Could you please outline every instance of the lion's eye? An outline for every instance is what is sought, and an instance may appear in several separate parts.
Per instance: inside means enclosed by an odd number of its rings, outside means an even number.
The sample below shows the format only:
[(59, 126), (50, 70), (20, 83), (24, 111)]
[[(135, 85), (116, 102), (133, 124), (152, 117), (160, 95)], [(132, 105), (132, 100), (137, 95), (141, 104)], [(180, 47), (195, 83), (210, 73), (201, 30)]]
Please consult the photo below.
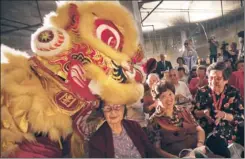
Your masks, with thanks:
[(101, 19), (97, 19), (96, 21), (95, 19), (96, 32), (95, 30), (96, 36), (97, 38), (101, 40), (106, 44), (113, 48), (114, 49), (121, 51), (122, 50), (123, 40), (123, 36), (122, 34), (114, 24), (110, 21)]

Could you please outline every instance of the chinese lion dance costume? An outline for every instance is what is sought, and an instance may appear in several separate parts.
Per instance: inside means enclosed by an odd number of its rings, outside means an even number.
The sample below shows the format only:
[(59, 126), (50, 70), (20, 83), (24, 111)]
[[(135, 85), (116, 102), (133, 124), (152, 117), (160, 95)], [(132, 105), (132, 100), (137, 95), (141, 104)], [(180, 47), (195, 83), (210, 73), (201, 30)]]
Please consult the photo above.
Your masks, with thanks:
[(89, 120), (94, 110), (98, 107), (100, 99), (113, 104), (132, 104), (138, 101), (143, 95), (143, 86), (142, 84), (143, 76), (140, 70), (136, 68), (136, 63), (141, 61), (143, 57), (139, 42), (137, 28), (132, 16), (127, 10), (118, 3), (114, 2), (57, 2), (57, 10), (45, 16), (43, 26), (38, 29), (31, 37), (31, 47), (34, 54), (31, 58), (28, 54), (13, 49), (3, 45), (1, 47), (1, 55), (6, 61), (1, 60), (1, 157), (62, 157), (66, 156), (77, 157), (81, 157), (85, 154), (84, 145), (92, 130), (96, 130), (100, 122), (95, 120)]

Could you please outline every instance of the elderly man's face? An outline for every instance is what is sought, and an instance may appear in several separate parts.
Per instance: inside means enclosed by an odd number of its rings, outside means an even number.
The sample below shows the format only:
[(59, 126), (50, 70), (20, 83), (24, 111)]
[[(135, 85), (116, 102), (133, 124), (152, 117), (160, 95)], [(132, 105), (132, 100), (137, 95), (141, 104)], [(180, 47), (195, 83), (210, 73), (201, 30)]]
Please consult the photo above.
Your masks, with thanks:
[(158, 80), (160, 80), (158, 76), (154, 75), (151, 75), (149, 78), (149, 87), (152, 88), (152, 86), (156, 83), (160, 81)]
[(171, 83), (176, 84), (177, 84), (179, 79), (178, 74), (176, 70), (171, 70), (169, 73), (169, 78), (171, 82)]
[(198, 69), (197, 72), (197, 76), (200, 78), (204, 78), (206, 75), (206, 71), (201, 69)]
[(243, 63), (238, 63), (237, 66), (237, 70), (242, 71), (244, 71), (244, 63), (242, 62)]
[(231, 61), (229, 61), (225, 62), (225, 63), (227, 67), (231, 67)]
[(163, 62), (165, 60), (165, 56), (162, 54), (161, 53), (160, 58)]

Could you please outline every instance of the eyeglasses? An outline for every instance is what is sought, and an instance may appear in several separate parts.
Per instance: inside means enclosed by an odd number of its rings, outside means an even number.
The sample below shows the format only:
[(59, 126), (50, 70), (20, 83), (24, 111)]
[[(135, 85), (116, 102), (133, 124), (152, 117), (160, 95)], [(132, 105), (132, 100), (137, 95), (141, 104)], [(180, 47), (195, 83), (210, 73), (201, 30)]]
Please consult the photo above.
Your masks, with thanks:
[(223, 80), (223, 77), (211, 76), (210, 75), (209, 79), (212, 80), (220, 81)]
[(101, 109), (105, 112), (111, 112), (112, 110), (119, 111), (121, 110), (122, 106), (123, 105), (106, 105), (108, 106), (103, 106), (105, 107)]

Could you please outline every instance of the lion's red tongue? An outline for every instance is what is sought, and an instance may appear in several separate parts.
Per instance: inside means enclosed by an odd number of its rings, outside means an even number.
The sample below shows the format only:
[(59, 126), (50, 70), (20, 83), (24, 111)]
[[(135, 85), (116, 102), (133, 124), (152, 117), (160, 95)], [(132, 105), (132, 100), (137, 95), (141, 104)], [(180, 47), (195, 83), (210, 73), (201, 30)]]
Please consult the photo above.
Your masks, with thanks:
[(67, 84), (70, 88), (72, 92), (73, 92), (80, 97), (85, 99), (88, 100), (93, 100), (97, 98), (93, 95), (88, 87), (90, 80), (86, 79), (84, 75), (85, 72), (81, 63), (75, 60), (72, 60), (70, 66), (67, 79)]

